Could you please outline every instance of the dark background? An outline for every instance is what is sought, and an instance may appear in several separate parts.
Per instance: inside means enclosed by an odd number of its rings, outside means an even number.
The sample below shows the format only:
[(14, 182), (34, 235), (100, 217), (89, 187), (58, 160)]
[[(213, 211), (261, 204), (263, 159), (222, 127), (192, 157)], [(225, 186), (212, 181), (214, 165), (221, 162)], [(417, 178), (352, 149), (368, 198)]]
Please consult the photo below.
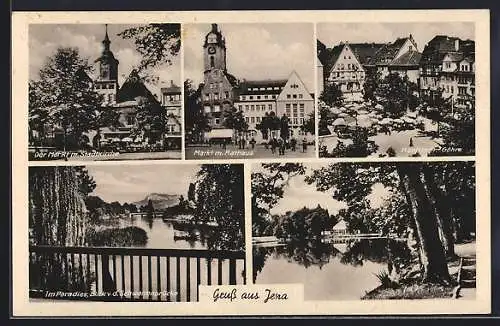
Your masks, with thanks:
[[(492, 192), (491, 201), (492, 205), (491, 224), (492, 252), (492, 316), (500, 316), (500, 223), (497, 213), (499, 206), (498, 195), (499, 173), (494, 167), (499, 158), (498, 141), (496, 133), (500, 120), (495, 109), (499, 104), (500, 50), (499, 52), (500, 13), (498, 0), (457, 0), (453, 1), (413, 0), (402, 2), (398, 0), (389, 1), (351, 0), (334, 1), (330, 0), (297, 0), (279, 1), (263, 0), (241, 1), (220, 0), (176, 1), (146, 0), (83, 0), (78, 2), (69, 0), (11, 0), (11, 11), (103, 11), (107, 10), (120, 11), (132, 11), (137, 10), (144, 11), (217, 10), (297, 10), (372, 9), (490, 9), (490, 44), (491, 52), (490, 56), (491, 74), (491, 175)], [(451, 319), (444, 319), (444, 321), (455, 324)], [(487, 321), (483, 319), (476, 321), (482, 324)], [(356, 320), (348, 319), (349, 325)], [(216, 324), (221, 324), (222, 320), (217, 320)], [(479, 220), (485, 217), (478, 216)], [(273, 324), (279, 321), (274, 319)]]

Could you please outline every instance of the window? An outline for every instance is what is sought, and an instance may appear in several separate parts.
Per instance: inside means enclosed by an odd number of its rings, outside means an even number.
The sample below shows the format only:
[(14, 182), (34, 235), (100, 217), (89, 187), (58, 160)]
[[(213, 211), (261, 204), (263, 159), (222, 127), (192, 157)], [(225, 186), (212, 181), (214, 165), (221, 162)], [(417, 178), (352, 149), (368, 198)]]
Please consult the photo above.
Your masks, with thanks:
[(262, 98), (260, 97), (262, 96), (258, 95), (255, 97), (259, 100)]
[(204, 109), (205, 113), (210, 113), (211, 111), (211, 107), (209, 106), (205, 106)]
[(241, 101), (242, 100), (246, 100), (246, 97), (244, 96), (240, 96)]
[(304, 107), (305, 107), (304, 103), (300, 103), (299, 106), (299, 108), (302, 110), (300, 111), (304, 111)]
[(134, 117), (132, 116), (128, 116), (126, 117), (127, 125), (134, 125), (135, 121)]
[(249, 99), (252, 100), (253, 100), (253, 96), (249, 96)]
[(245, 111), (247, 111), (248, 113), (249, 109), (249, 105), (245, 105)]
[(238, 105), (238, 108), (241, 112), (243, 108), (243, 106), (242, 105)]
[(351, 64), (349, 62), (348, 66), (348, 70), (352, 69), (351, 68)]
[(261, 119), (261, 117), (256, 117), (256, 122), (259, 123), (260, 123)]
[(296, 108), (294, 108), (293, 111), (293, 116), (297, 116), (298, 114), (298, 112)]
[(290, 110), (288, 107), (286, 110), (286, 115), (289, 116), (290, 116)]
[(264, 95), (264, 99), (268, 99), (268, 95)]
[(297, 98), (297, 94), (293, 94), (292, 98), (293, 97), (295, 100)]
[(295, 109), (297, 108), (297, 103), (293, 103), (292, 107)]
[(298, 94), (298, 98), (301, 99), (303, 98), (303, 94)]
[(245, 117), (245, 120), (248, 124), (249, 122), (249, 117)]
[(296, 125), (298, 124), (298, 118), (293, 118), (293, 124)]
[(291, 106), (291, 104), (290, 103), (286, 103), (285, 106), (285, 107), (289, 109)]
[(229, 98), (229, 92), (227, 91), (225, 91), (225, 98)]
[(289, 95), (288, 93), (286, 97), (288, 98), (286, 99), (288, 99), (292, 98), (291, 97), (290, 93)]
[(214, 93), (214, 99), (217, 100), (218, 100), (218, 93)]
[(450, 67), (451, 69), (451, 63), (450, 62), (446, 62), (445, 64), (445, 68), (449, 69)]
[(220, 106), (219, 105), (215, 105), (214, 108), (214, 112), (220, 112)]
[(272, 104), (268, 104), (268, 109), (271, 110), (272, 110)]
[(265, 90), (265, 87), (260, 87), (259, 91), (260, 90), (262, 91)]
[(255, 123), (255, 117), (251, 117), (250, 121), (252, 122), (250, 123)]
[(216, 125), (220, 123), (220, 119), (219, 118), (215, 118), (214, 120)]
[(300, 123), (301, 125), (304, 124), (304, 118), (300, 118)]
[(215, 67), (214, 58), (213, 56), (210, 56), (210, 67), (213, 68)]
[(253, 105), (250, 106), (252, 112), (253, 111), (255, 110), (255, 106)]

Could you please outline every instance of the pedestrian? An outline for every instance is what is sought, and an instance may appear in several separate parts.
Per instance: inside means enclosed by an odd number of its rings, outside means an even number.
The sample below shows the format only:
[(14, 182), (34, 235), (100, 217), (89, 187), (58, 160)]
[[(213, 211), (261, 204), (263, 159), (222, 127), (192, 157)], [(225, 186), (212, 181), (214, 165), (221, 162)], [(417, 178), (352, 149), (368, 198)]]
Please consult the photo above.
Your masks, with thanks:
[(283, 138), (280, 137), (278, 140), (278, 143), (279, 155), (284, 155), (284, 148), (285, 146)]
[(250, 141), (252, 151), (253, 149), (254, 151), (256, 141), (255, 140), (253, 136)]
[(294, 153), (296, 151), (296, 147), (297, 143), (296, 139), (293, 136), (290, 141), (291, 149)]
[(411, 136), (409, 142), (409, 147), (413, 147), (413, 141)]
[(274, 155), (275, 151), (277, 142), (275, 138), (274, 138), (270, 140), (271, 146), (271, 151)]
[(302, 152), (306, 152), (307, 150), (307, 141), (306, 137), (304, 137), (302, 143)]

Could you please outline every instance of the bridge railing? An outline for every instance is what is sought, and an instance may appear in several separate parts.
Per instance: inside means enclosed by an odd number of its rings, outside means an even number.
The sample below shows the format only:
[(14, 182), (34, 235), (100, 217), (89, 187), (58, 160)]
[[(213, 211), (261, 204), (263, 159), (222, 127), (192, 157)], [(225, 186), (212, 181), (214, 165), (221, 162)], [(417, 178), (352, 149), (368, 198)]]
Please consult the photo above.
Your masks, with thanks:
[(71, 247), (49, 246), (29, 246), (30, 270), (30, 296), (57, 299), (80, 299), (110, 301), (194, 301), (198, 301), (198, 285), (245, 284), (245, 256), (243, 251), (206, 250), (192, 249), (188, 250), (110, 247)]

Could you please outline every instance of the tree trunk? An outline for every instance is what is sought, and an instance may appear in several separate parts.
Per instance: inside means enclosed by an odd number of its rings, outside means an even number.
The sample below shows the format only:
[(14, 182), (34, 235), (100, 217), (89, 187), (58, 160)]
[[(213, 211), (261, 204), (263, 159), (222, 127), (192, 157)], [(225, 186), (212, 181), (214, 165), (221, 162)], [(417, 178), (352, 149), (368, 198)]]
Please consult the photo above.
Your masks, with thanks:
[(398, 172), (401, 181), (408, 192), (409, 204), (414, 219), (419, 240), (420, 261), (423, 269), (423, 274), (422, 281), (436, 283), (449, 283), (450, 278), (443, 246), (439, 238), (437, 219), (420, 177), (420, 166), (415, 164), (403, 164), (398, 165)]
[(435, 182), (432, 168), (428, 165), (423, 168), (424, 183), (426, 187), (427, 193), (432, 204), (437, 218), (440, 238), (444, 246), (446, 257), (449, 259), (456, 257), (454, 247), (453, 222), (450, 214), (449, 203), (447, 198), (437, 186)]

